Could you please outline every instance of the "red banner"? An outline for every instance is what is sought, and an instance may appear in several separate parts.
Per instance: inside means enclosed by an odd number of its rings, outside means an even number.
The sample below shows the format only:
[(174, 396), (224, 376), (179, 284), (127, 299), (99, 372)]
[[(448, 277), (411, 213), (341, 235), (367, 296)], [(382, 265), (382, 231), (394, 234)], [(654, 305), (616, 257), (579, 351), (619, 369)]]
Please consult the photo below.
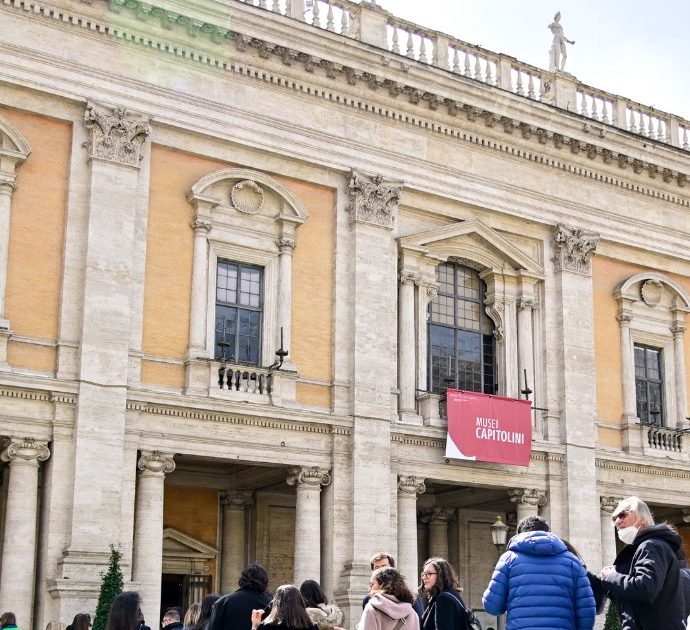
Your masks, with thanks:
[(446, 452), (448, 458), (463, 459), (528, 466), (530, 461), (532, 436), (531, 401), (483, 394), (474, 392), (447, 389), (447, 407), (448, 429)]

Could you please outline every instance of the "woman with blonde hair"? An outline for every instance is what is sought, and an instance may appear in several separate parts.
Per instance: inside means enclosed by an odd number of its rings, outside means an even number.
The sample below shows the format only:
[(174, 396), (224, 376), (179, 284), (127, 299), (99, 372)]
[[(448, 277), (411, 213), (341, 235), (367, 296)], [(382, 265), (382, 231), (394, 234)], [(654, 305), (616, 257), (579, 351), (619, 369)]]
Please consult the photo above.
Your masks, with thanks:
[(415, 598), (400, 572), (391, 567), (381, 567), (372, 574), (370, 582), (370, 598), (366, 605), (361, 619), (358, 625), (357, 630), (408, 630), (419, 630), (419, 618), (413, 607)]
[(183, 624), (183, 630), (191, 630), (197, 623), (199, 619), (201, 612), (201, 603), (195, 602), (190, 605), (185, 614)]

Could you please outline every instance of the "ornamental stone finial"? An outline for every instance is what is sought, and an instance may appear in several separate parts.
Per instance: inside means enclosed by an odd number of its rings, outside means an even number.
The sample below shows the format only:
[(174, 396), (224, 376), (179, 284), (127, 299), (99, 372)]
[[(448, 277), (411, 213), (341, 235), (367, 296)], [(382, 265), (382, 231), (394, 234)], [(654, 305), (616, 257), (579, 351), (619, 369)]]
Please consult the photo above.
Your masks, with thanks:
[(89, 133), (89, 139), (84, 145), (89, 151), (90, 157), (108, 160), (129, 166), (138, 167), (141, 158), (140, 154), (142, 146), (150, 134), (150, 125), (146, 120), (131, 117), (126, 109), (117, 107), (112, 110), (89, 104), (86, 109), (84, 119), (85, 125)]
[(4, 462), (8, 463), (14, 461), (30, 463), (38, 463), (47, 460), (50, 456), (50, 451), (47, 445), (47, 442), (37, 441), (32, 438), (26, 438), (22, 439), (12, 439), (0, 455), (0, 459)]
[(586, 275), (591, 275), (591, 258), (595, 251), (600, 238), (599, 234), (578, 228), (568, 227), (560, 224), (555, 227), (553, 238), (553, 245), (555, 254), (554, 259), (556, 266), (556, 271), (569, 271)]
[(349, 209), (351, 221), (369, 223), (392, 229), (394, 218), (394, 212), (398, 205), (403, 186), (403, 182), (392, 182), (384, 181), (383, 175), (368, 176), (352, 169), (349, 183), (350, 205)]
[(328, 486), (331, 482), (330, 472), (317, 466), (310, 467), (296, 466), (289, 469), (286, 481), (289, 486), (300, 486), (304, 484), (310, 487)]
[(423, 494), (426, 490), (424, 479), (416, 476), (399, 476), (398, 488), (402, 494), (406, 494), (415, 496), (418, 494)]
[(147, 472), (164, 474), (168, 474), (174, 471), (176, 466), (172, 454), (159, 451), (142, 451), (141, 456), (138, 461), (137, 467), (143, 472)]

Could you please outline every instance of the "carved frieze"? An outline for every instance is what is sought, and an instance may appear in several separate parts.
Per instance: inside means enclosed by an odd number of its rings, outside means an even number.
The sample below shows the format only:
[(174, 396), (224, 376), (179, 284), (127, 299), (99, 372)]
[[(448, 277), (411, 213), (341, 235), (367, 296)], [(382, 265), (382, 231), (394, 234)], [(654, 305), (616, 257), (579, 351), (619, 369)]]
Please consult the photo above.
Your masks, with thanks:
[(599, 234), (581, 229), (569, 227), (559, 224), (554, 231), (553, 243), (555, 255), (554, 259), (557, 271), (569, 271), (586, 275), (591, 275), (591, 257), (595, 252), (599, 239)]
[(402, 188), (402, 182), (385, 182), (382, 175), (369, 176), (353, 170), (351, 174), (349, 183), (350, 205), (349, 209), (352, 222), (365, 222), (392, 229), (394, 218), (394, 212), (398, 205)]
[(112, 110), (89, 104), (86, 109), (84, 119), (86, 127), (89, 133), (89, 139), (84, 145), (89, 151), (89, 157), (107, 160), (130, 166), (139, 167), (141, 149), (150, 134), (150, 126), (147, 121), (137, 117), (131, 117), (126, 109), (117, 107)]

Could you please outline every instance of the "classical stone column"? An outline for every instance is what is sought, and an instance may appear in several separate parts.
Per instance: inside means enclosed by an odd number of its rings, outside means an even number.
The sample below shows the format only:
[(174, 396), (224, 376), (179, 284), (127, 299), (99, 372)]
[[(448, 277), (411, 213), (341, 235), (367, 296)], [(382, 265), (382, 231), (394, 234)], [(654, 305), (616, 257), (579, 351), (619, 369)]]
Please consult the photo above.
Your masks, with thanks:
[(400, 276), (398, 318), (398, 360), (399, 412), (402, 418), (416, 413), (415, 400), (415, 369), (416, 363), (415, 358), (416, 354), (414, 298), (416, 275), (408, 271), (401, 271)]
[(599, 497), (596, 486), (595, 461), (597, 404), (596, 399), (596, 382), (591, 369), (595, 365), (592, 260), (600, 235), (582, 229), (558, 225), (554, 230), (552, 245), (555, 276), (554, 289), (551, 296), (555, 328), (552, 333), (560, 341), (561, 347), (549, 368), (550, 372), (559, 374), (558, 387), (552, 389), (551, 397), (546, 406), (560, 410), (560, 435), (565, 448), (564, 479), (567, 521), (562, 532), (581, 553), (586, 563), (594, 566), (600, 559), (599, 531), (592, 533), (592, 525), (599, 513)]
[(637, 416), (636, 405), (635, 378), (634, 371), (634, 354), (630, 328), (630, 324), (632, 320), (632, 312), (621, 312), (615, 317), (619, 324), (621, 356), (622, 395), (623, 407), (623, 418), (629, 420)]
[(535, 489), (512, 489), (508, 491), (511, 502), (515, 504), (517, 509), (517, 522), (528, 516), (537, 516), (539, 513), (539, 507), (546, 505), (547, 498), (545, 492)]
[(212, 226), (210, 217), (197, 212), (189, 223), (194, 232), (193, 258), (192, 265), (192, 284), (189, 331), (189, 348), (188, 353), (190, 360), (206, 355), (207, 320), (208, 284), (208, 233)]
[(172, 454), (155, 451), (150, 452), (142, 451), (137, 466), (140, 471), (137, 484), (134, 541), (133, 558), (133, 581), (137, 583), (142, 602), (142, 610), (147, 621), (158, 620), (159, 615), (161, 591), (164, 484), (165, 475), (176, 469)]
[(453, 510), (442, 507), (435, 507), (425, 515), (424, 520), (428, 523), (429, 533), (429, 551), (430, 557), (435, 557), (448, 558), (448, 524), (455, 520), (455, 514)]
[(613, 511), (623, 497), (604, 496), (600, 496), (600, 519), (601, 541), (601, 566), (603, 567), (611, 564), (615, 558), (616, 554), (616, 538), (614, 528), (611, 519)]
[(36, 556), (39, 463), (49, 458), (50, 452), (45, 442), (38, 442), (31, 439), (13, 439), (0, 456), (3, 462), (10, 464), (10, 469), (5, 521), (4, 538), (2, 553), (2, 572), (0, 578), (0, 609), (13, 611), (19, 623), (26, 628), (32, 627)]
[[(677, 320), (672, 329), (674, 348), (675, 384), (675, 391), (677, 415), (676, 422), (677, 428), (684, 428), (685, 424), (685, 420), (688, 413), (687, 403), (686, 380), (685, 358), (684, 345), (684, 335), (686, 328), (684, 322)], [(668, 424), (673, 427), (672, 420)], [(682, 313), (683, 318), (687, 313)]]
[(294, 467), (289, 470), (287, 484), (296, 486), (295, 546), (294, 567), (294, 584), (300, 584), (307, 579), (321, 580), (321, 541), (320, 537), (321, 527), (321, 516), (320, 501), (321, 487), (329, 484), (331, 480), (329, 472), (317, 467)]
[[(290, 351), (291, 347), (291, 324), (292, 284), (292, 257), (295, 246), (295, 240), (291, 238), (281, 238), (275, 242), (280, 251), (279, 260), (279, 278), (278, 309), (278, 331), (282, 330), (282, 337), (283, 349)], [(276, 348), (278, 348), (281, 340), (279, 337), (276, 341)]]
[[(7, 276), (7, 271), (9, 248), (10, 214), (12, 195), (16, 188), (15, 177), (0, 173), (0, 329), (9, 329), (9, 322), (5, 315), (5, 303)], [(0, 360), (4, 360), (4, 357), (0, 357)]]
[(245, 523), (246, 508), (253, 505), (252, 493), (248, 491), (232, 490), (222, 494), (221, 501), (223, 508), (223, 526), (221, 558), (221, 585), (220, 592), (224, 594), (235, 590), (239, 576), (245, 565), (246, 530)]
[(415, 476), (399, 476), (398, 487), (398, 503), (397, 536), (398, 545), (397, 564), (399, 569), (409, 584), (413, 586), (416, 582), (418, 567), (417, 538), (417, 495), (425, 492), (426, 488), (423, 479)]

